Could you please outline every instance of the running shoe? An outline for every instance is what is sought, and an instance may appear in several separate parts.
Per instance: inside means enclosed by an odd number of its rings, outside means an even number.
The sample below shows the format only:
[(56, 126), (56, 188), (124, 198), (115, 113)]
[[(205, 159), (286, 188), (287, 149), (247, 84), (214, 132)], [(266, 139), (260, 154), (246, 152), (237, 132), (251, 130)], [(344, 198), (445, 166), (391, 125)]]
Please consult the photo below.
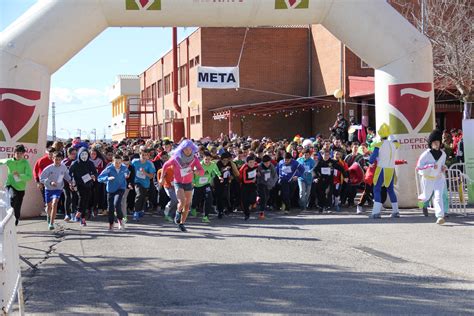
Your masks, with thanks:
[(359, 205), (357, 205), (357, 210), (356, 214), (362, 214), (364, 211), (363, 207)]
[(210, 221), (208, 217), (209, 216), (203, 216), (202, 218), (202, 222), (205, 223), (210, 223)]
[(380, 219), (382, 218), (380, 214), (380, 213), (376, 214), (372, 214), (367, 217), (370, 219)]
[(223, 217), (223, 212), (219, 211), (221, 212), (218, 212), (218, 219), (222, 219)]
[(423, 215), (426, 217), (428, 217), (428, 208), (427, 207), (423, 207)]
[(180, 230), (182, 232), (187, 232), (187, 230), (185, 226), (183, 225), (185, 224), (179, 224), (178, 226), (178, 230)]
[(137, 222), (138, 222), (140, 217), (139, 212), (134, 212), (133, 215), (133, 220)]
[(181, 220), (181, 214), (180, 212), (176, 212), (175, 219), (174, 217), (174, 222), (176, 225), (180, 224)]
[(166, 215), (165, 214), (164, 218), (166, 222), (173, 222), (173, 220), (170, 216)]
[(244, 219), (246, 221), (248, 221), (250, 219), (250, 215), (249, 214), (245, 214)]
[(122, 219), (121, 221), (119, 218), (118, 223), (118, 228), (119, 230), (123, 230), (125, 229), (125, 225)]
[(69, 215), (65, 215), (64, 220), (65, 222), (69, 222), (71, 220)]
[(436, 224), (441, 225), (443, 225), (445, 223), (445, 219), (441, 217), (437, 219)]
[(123, 223), (127, 223), (128, 221), (128, 216), (126, 215), (124, 215), (123, 220), (122, 219)]
[(400, 218), (400, 216), (399, 212), (395, 212), (397, 213), (393, 213), (389, 216), (392, 218)]
[(114, 224), (112, 223), (110, 224), (109, 225), (109, 231), (113, 230), (114, 226)]
[(54, 230), (54, 224), (50, 223), (48, 225), (49, 230)]
[(87, 226), (86, 219), (84, 218), (81, 219), (81, 224), (80, 225), (84, 227)]
[(191, 216), (196, 217), (197, 215), (197, 210), (195, 208), (191, 208), (190, 212)]

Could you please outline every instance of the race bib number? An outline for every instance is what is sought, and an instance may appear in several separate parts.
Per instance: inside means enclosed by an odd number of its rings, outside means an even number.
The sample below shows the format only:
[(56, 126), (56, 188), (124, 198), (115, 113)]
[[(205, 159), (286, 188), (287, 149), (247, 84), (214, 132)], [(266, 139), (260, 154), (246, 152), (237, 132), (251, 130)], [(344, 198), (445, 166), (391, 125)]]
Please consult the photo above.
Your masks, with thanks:
[(321, 174), (324, 175), (331, 175), (331, 168), (327, 167), (323, 167), (325, 168), (321, 168)]
[(18, 175), (13, 175), (14, 181), (16, 182), (20, 182), (21, 179), (20, 178)]
[(185, 168), (184, 168), (180, 170), (181, 177), (185, 177), (186, 176), (190, 173), (191, 173), (191, 168), (189, 167)]
[(91, 178), (90, 174), (86, 174), (82, 176), (82, 180), (84, 184), (87, 183), (93, 179)]
[(310, 166), (306, 165), (303, 167), (305, 168), (305, 172), (310, 172), (311, 169)]
[(254, 170), (248, 173), (248, 177), (251, 179), (255, 178), (257, 174), (257, 172), (258, 171)]
[(146, 176), (142, 170), (139, 170), (136, 175), (138, 177), (136, 178), (145, 179), (146, 177)]
[(292, 166), (283, 166), (282, 168), (282, 172), (286, 174), (288, 174), (292, 172), (291, 167)]
[(200, 177), (199, 180), (199, 184), (204, 185), (202, 184), (207, 184), (208, 180), (208, 178), (203, 176), (204, 177)]
[(269, 180), (271, 176), (270, 173), (271, 172), (268, 172), (264, 173), (264, 180), (267, 181)]
[(230, 177), (230, 171), (225, 171), (223, 175), (224, 180), (225, 179)]

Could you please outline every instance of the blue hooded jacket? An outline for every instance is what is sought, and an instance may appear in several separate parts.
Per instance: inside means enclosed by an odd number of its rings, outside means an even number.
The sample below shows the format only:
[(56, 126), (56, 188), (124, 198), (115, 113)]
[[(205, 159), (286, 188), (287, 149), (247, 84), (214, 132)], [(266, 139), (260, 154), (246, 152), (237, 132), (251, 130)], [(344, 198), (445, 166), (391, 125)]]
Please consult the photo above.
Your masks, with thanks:
[[(102, 171), (97, 180), (102, 183), (106, 183), (106, 188), (107, 192), (112, 193), (116, 192), (119, 190), (125, 190), (127, 187), (127, 178), (130, 174), (130, 172), (126, 166), (122, 164), (119, 169), (118, 172), (113, 163), (111, 163)], [(114, 180), (109, 180), (109, 177), (114, 177)]]
[(291, 160), (289, 165), (285, 165), (285, 161), (283, 158), (278, 164), (276, 168), (279, 178), (281, 182), (289, 182), (293, 176), (299, 177), (302, 176), (305, 170), (304, 166), (300, 164), (295, 160), (293, 159)]

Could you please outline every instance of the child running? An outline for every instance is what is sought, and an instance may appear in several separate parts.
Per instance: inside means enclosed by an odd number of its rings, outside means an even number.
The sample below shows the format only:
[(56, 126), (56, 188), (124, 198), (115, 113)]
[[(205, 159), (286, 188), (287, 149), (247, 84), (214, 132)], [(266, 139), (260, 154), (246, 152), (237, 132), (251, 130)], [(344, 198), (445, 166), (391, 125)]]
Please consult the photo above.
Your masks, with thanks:
[(118, 228), (120, 229), (124, 229), (122, 203), (122, 198), (127, 186), (127, 179), (130, 175), (128, 167), (122, 164), (122, 157), (119, 155), (115, 155), (113, 159), (113, 163), (109, 164), (101, 173), (98, 178), (99, 183), (106, 183), (106, 187), (108, 204), (108, 212), (109, 230), (113, 230), (115, 217), (115, 213), (117, 214)]
[(47, 221), (49, 230), (54, 230), (54, 224), (56, 216), (58, 204), (62, 194), (64, 186), (64, 180), (69, 182), (71, 179), (68, 168), (63, 164), (61, 163), (64, 157), (63, 153), (59, 151), (53, 152), (53, 164), (46, 167), (43, 171), (40, 176), (40, 181), (45, 187), (45, 200), (47, 204)]
[(175, 218), (175, 222), (181, 232), (188, 232), (184, 224), (185, 224), (190, 208), (193, 191), (193, 187), (192, 183), (194, 175), (203, 176), (204, 174), (204, 170), (196, 155), (198, 148), (191, 140), (186, 139), (181, 142), (179, 146), (175, 149), (172, 157), (163, 165), (161, 178), (159, 182), (162, 186), (165, 180), (164, 177), (168, 168), (173, 167), (176, 191), (178, 200), (178, 209)]
[(244, 213), (244, 220), (249, 220), (250, 216), (250, 207), (255, 208), (257, 199), (257, 184), (256, 186), (257, 178), (257, 170), (256, 157), (252, 154), (246, 158), (246, 163), (241, 167), (240, 172), (242, 184), (242, 193), (241, 197), (242, 205)]

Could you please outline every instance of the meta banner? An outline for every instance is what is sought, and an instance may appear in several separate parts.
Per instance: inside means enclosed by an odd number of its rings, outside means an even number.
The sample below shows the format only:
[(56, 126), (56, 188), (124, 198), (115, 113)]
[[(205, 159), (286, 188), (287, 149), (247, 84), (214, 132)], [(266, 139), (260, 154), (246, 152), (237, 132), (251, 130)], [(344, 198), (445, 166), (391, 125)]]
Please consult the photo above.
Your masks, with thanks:
[(239, 67), (198, 67), (198, 81), (197, 85), (199, 88), (216, 89), (236, 89), (240, 87), (239, 72)]

